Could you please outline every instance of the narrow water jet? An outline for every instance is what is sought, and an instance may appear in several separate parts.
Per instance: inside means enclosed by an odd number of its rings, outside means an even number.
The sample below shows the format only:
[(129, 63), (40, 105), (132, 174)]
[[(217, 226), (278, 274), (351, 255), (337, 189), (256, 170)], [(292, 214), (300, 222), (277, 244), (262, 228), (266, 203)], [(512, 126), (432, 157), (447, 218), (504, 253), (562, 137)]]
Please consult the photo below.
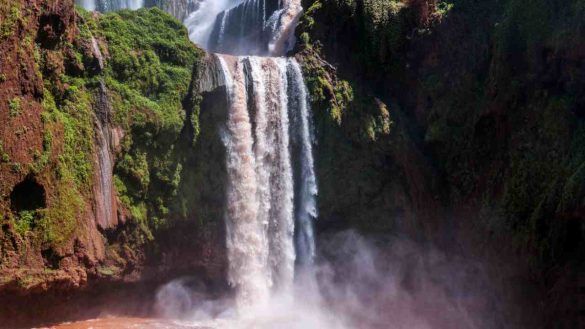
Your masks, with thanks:
[(317, 204), (318, 185), (314, 168), (313, 148), (314, 136), (308, 94), (299, 64), (293, 59), (289, 59), (288, 63), (292, 82), (291, 86), (292, 94), (296, 99), (297, 111), (294, 116), (297, 119), (296, 130), (300, 144), (300, 173), (299, 178), (300, 182), (298, 190), (296, 216), (299, 227), (296, 240), (297, 250), (297, 257), (300, 264), (307, 265), (313, 264), (315, 256), (314, 220), (318, 217)]

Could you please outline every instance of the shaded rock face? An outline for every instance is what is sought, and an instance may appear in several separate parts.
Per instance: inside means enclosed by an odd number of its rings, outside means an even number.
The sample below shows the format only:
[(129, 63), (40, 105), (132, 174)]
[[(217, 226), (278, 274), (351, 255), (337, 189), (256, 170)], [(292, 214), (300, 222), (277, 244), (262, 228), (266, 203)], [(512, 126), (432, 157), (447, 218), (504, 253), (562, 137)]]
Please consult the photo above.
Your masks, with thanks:
[(366, 89), (353, 82), (341, 80), (339, 72), (329, 64), (314, 49), (304, 49), (296, 55), (303, 64), (308, 86), (313, 98), (317, 141), (316, 163), (320, 189), (319, 198), (320, 219), (316, 224), (321, 231), (355, 228), (369, 232), (400, 232), (419, 239), (432, 232), (447, 229), (439, 223), (445, 214), (437, 186), (440, 182), (436, 168), (413, 140), (407, 119), (397, 106), (387, 105)]
[[(575, 147), (583, 141), (582, 92), (577, 91), (585, 86), (582, 71), (576, 68), (583, 66), (583, 10), (576, 0), (555, 4), (542, 2), (523, 5), (516, 1), (489, 1), (481, 4), (459, 1), (406, 1), (399, 3), (376, 1), (303, 1), (307, 11), (298, 28), (299, 48), (307, 73), (321, 78), (311, 82), (316, 105), (326, 115), (335, 114), (336, 104), (343, 103), (342, 83), (317, 67), (315, 57), (336, 65), (338, 80), (346, 79), (351, 86), (386, 102), (395, 121), (394, 132), (369, 144), (357, 141), (352, 136), (360, 131), (352, 124), (368, 118), (367, 112), (357, 115), (350, 110), (342, 113), (339, 127), (321, 126), (319, 162), (324, 163), (322, 174), (334, 176), (330, 165), (341, 159), (338, 149), (345, 148), (344, 154), (365, 152), (368, 156), (345, 156), (346, 186), (361, 186), (352, 178), (364, 172), (378, 179), (345, 197), (352, 190), (340, 188), (321, 194), (321, 212), (350, 224), (355, 213), (369, 214), (368, 218), (380, 218), (385, 227), (399, 228), (400, 218), (410, 218), (405, 222), (415, 226), (408, 234), (439, 243), (455, 240), (476, 251), (481, 244), (494, 266), (510, 266), (500, 262), (512, 253), (516, 259), (530, 259), (521, 276), (524, 284), (544, 287), (548, 297), (544, 303), (550, 306), (534, 314), (545, 315), (542, 326), (554, 328), (559, 317), (567, 328), (575, 325), (577, 310), (567, 301), (577, 299), (573, 287), (578, 285), (577, 272), (582, 271), (585, 259), (576, 251), (584, 247), (583, 192), (585, 185), (581, 175), (585, 154), (582, 147)], [(371, 186), (379, 186), (380, 193), (370, 192), (369, 202), (354, 202), (356, 196), (366, 193)], [(364, 229), (376, 231), (379, 227), (365, 225)], [(334, 211), (334, 206), (349, 211)], [(322, 190), (329, 186), (321, 181)], [(524, 261), (510, 260), (516, 265)]]

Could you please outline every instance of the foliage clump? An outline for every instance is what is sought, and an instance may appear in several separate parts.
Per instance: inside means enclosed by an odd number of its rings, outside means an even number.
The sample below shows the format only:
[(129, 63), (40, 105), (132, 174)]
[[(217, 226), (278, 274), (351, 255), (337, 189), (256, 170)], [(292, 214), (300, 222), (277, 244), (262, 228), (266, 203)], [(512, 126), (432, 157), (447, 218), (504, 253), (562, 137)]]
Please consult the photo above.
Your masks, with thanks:
[(9, 105), (8, 105), (10, 113), (9, 111), (10, 118), (11, 117), (15, 117), (19, 115), (20, 115), (22, 107), (21, 102), (21, 98), (19, 97), (15, 97), (9, 101)]
[(4, 18), (2, 22), (0, 22), (0, 41), (1, 41), (13, 35), (18, 29), (17, 25), (21, 20), (22, 16), (21, 11), (21, 3), (17, 1), (2, 1), (0, 4), (0, 17)]
[[(121, 154), (115, 165), (115, 180), (120, 199), (129, 212), (132, 218), (139, 222), (145, 232), (154, 227), (168, 224), (169, 207), (177, 192), (183, 173), (182, 162), (185, 156), (180, 139), (182, 131), (187, 124), (194, 128), (192, 140), (196, 140), (199, 125), (197, 101), (189, 98), (198, 98), (190, 89), (193, 73), (204, 54), (190, 42), (186, 29), (175, 19), (157, 8), (134, 11), (123, 11), (106, 14), (99, 19), (94, 33), (107, 40), (109, 59), (105, 72), (105, 82), (112, 100), (113, 123), (128, 133), (121, 144)], [(193, 108), (185, 109), (184, 104), (193, 104)]]

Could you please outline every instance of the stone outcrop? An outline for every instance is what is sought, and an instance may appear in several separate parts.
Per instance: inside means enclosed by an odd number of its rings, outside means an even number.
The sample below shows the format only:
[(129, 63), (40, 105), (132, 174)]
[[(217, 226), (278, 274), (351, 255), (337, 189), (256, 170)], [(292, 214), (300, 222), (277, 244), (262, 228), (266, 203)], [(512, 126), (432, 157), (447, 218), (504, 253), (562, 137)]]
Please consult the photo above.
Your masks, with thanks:
[[(352, 226), (357, 214), (365, 214), (364, 229), (379, 233), (379, 223), (390, 232), (402, 223), (416, 227), (408, 235), (443, 244), (452, 239), (474, 253), (479, 245), (488, 246), (478, 253), (492, 253), (491, 260), (497, 263), (511, 255), (522, 260), (513, 262), (525, 268), (523, 279), (527, 285), (541, 285), (548, 296), (545, 309), (534, 313), (545, 316), (545, 326), (552, 327), (561, 316), (566, 327), (574, 326), (578, 312), (574, 305), (559, 302), (576, 298), (577, 273), (583, 270), (584, 260), (577, 250), (582, 250), (585, 243), (583, 210), (585, 185), (582, 174), (585, 154), (580, 146), (585, 131), (582, 111), (585, 80), (581, 70), (585, 57), (583, 51), (583, 7), (577, 1), (526, 3), (514, 0), (477, 2), (455, 1), (333, 1), (303, 1), (305, 13), (298, 28), (298, 50), (305, 64), (317, 111), (337, 119), (338, 126), (321, 126), (320, 151), (324, 177), (345, 177), (344, 186), (364, 186), (347, 198), (350, 189), (340, 187), (321, 194), (321, 214), (334, 212), (339, 222)], [(388, 136), (364, 142), (355, 139), (362, 128), (357, 122), (371, 122), (375, 103), (360, 98), (359, 93), (385, 101), (395, 122)], [(335, 162), (347, 168), (342, 176), (331, 173)], [(373, 186), (381, 187), (369, 193), (364, 202), (355, 202)], [(319, 61), (332, 63), (338, 70), (334, 73)], [(342, 158), (338, 152), (344, 147), (342, 154), (365, 154)], [(399, 186), (403, 193), (397, 194), (391, 186)], [(363, 184), (368, 177), (376, 177), (369, 184)], [(570, 318), (559, 314), (574, 314)], [(321, 181), (322, 190), (328, 187)]]
[[(225, 266), (223, 215), (223, 144), (208, 142), (222, 118), (208, 112), (222, 113), (213, 108), (219, 103), (202, 99), (202, 94), (222, 93), (220, 83), (213, 81), (203, 88), (203, 53), (188, 40), (186, 30), (174, 19), (157, 8), (136, 13), (112, 14), (76, 13), (73, 1), (39, 1), (2, 2), (0, 6), (1, 37), (0, 42), (0, 119), (4, 124), (0, 125), (0, 299), (4, 305), (0, 310), (0, 327), (32, 326), (53, 319), (90, 316), (91, 312), (67, 306), (68, 301), (57, 297), (63, 294), (74, 296), (101, 290), (120, 289), (119, 282), (140, 282), (153, 287), (172, 277), (193, 274), (222, 289)], [(156, 27), (170, 42), (163, 53), (160, 35), (148, 35), (138, 24)], [(204, 127), (199, 124), (200, 116), (209, 121)]]

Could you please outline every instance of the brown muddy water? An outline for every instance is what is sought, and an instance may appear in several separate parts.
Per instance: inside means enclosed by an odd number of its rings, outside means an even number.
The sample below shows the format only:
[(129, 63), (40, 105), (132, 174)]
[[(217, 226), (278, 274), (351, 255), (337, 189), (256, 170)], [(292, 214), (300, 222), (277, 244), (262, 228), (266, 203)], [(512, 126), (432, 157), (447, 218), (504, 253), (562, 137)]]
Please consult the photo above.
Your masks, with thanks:
[(68, 322), (53, 326), (40, 328), (43, 329), (135, 329), (137, 328), (144, 329), (207, 329), (207, 327), (196, 326), (192, 324), (188, 324), (177, 321), (161, 319), (134, 318), (130, 317), (113, 317), (111, 318), (105, 318), (74, 322)]

